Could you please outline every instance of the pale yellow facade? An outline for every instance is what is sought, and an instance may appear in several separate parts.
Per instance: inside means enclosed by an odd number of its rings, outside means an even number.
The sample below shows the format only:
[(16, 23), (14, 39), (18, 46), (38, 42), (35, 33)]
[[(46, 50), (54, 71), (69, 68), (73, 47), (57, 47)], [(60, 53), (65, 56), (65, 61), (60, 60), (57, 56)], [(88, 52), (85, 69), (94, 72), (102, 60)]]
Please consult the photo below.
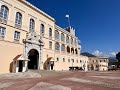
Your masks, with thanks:
[(108, 71), (108, 61), (109, 63), (108, 57), (97, 56), (95, 57), (89, 57), (88, 68), (88, 70), (101, 71)]
[[(38, 69), (53, 70), (69, 70), (71, 66), (72, 67), (81, 67), (85, 69), (87, 72), (87, 69), (88, 57), (84, 56), (80, 56), (80, 50), (81, 48), (79, 44), (78, 46), (78, 39), (75, 35), (75, 30), (72, 28), (66, 28), (70, 30), (71, 31), (68, 31), (56, 25), (55, 22), (54, 18), (53, 18), (37, 8), (28, 2), (24, 0), (0, 0), (0, 9), (2, 13), (0, 13), (0, 40), (0, 68), (0, 73), (17, 72), (19, 72), (19, 64), (22, 63), (22, 71), (24, 72), (28, 69), (28, 64), (30, 64), (29, 67), (32, 68)], [(33, 58), (32, 54), (35, 54), (36, 51), (37, 55), (38, 56), (34, 56), (34, 59), (37, 59), (36, 64), (32, 65), (31, 64), (36, 62), (29, 63)], [(42, 24), (43, 26), (44, 24), (43, 33), (40, 29)], [(30, 24), (30, 20), (34, 20), (34, 24)], [(68, 44), (66, 40), (67, 36), (69, 37), (69, 42)], [(58, 33), (58, 37), (55, 35), (56, 29), (59, 34)], [(62, 38), (61, 34), (63, 34), (65, 38)], [(50, 35), (50, 28), (51, 30), (52, 35)], [(20, 55), (24, 55), (19, 57), (15, 57)], [(18, 11), (20, 14), (17, 16)], [(19, 59), (17, 58), (22, 58), (22, 59), (17, 60)], [(72, 43), (70, 42), (71, 40), (72, 38)], [(19, 62), (19, 61), (23, 61), (24, 62)], [(8, 16), (7, 17), (7, 18), (4, 17)], [(7, 11), (7, 16), (6, 14)], [(17, 19), (15, 18), (18, 17)], [(29, 30), (34, 30), (32, 31)], [(31, 42), (28, 41), (33, 41)]]

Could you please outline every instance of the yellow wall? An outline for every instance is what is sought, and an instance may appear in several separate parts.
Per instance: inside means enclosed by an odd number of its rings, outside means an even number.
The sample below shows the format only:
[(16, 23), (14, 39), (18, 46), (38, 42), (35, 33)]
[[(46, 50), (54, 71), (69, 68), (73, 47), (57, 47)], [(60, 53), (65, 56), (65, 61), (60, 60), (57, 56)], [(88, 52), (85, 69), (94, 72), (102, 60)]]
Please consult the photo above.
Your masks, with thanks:
[[(55, 41), (54, 36), (55, 29), (56, 30), (58, 30), (60, 34), (63, 33), (64, 33), (65, 37), (68, 35), (70, 39), (72, 36), (73, 40), (77, 40), (78, 43), (78, 38), (73, 34), (68, 32), (62, 28), (56, 25), (55, 26), (55, 22), (54, 18), (53, 18), (42, 11), (38, 9), (29, 3), (24, 0), (1, 0), (0, 2), (0, 6), (2, 5), (6, 5), (9, 9), (9, 13), (8, 17), (7, 24), (0, 23), (0, 26), (5, 27), (6, 29), (5, 37), (4, 40), (0, 40), (0, 58), (1, 56), (0, 63), (0, 73), (5, 73), (9, 72), (9, 68), (10, 64), (13, 60), (18, 54), (23, 54), (23, 49), (24, 49), (22, 40), (25, 39), (26, 39), (26, 33), (29, 32), (29, 22), (31, 18), (35, 20), (35, 32), (37, 32), (37, 34), (40, 34), (40, 24), (44, 24), (45, 28), (45, 32), (43, 37), (42, 38), (42, 39), (45, 44), (42, 51), (42, 58), (41, 56), (42, 62), (41, 60), (40, 64), (45, 64), (43, 63), (48, 59), (46, 58), (52, 57), (55, 62), (55, 70), (69, 70), (69, 67), (73, 65), (72, 64), (71, 61), (69, 64), (68, 59), (74, 59), (73, 67), (74, 66), (80, 66), (80, 60), (85, 61), (89, 59), (86, 57), (79, 56), (79, 49), (78, 44), (76, 47), (74, 43), (72, 44), (74, 45), (67, 44), (60, 41), (62, 40), (56, 41)], [(59, 42), (60, 45), (63, 44), (67, 47), (68, 46), (71, 48), (77, 49), (78, 50), (78, 54), (67, 54), (65, 51), (64, 53), (60, 52), (59, 53), (55, 51), (55, 42), (58, 42)], [(15, 26), (15, 22), (16, 12), (20, 12), (22, 15), (22, 24), (20, 29), (17, 29)], [(14, 33), (15, 31), (19, 31), (20, 33), (20, 40), (18, 43), (14, 42)], [(52, 30), (52, 39), (49, 39), (49, 28), (53, 29)], [(52, 41), (52, 50), (49, 49), (49, 41)], [(56, 58), (59, 57), (59, 61), (57, 62), (56, 63)], [(65, 62), (63, 62), (63, 58), (65, 58)], [(43, 69), (43, 66), (41, 65), (41, 69)], [(78, 60), (78, 63), (75, 61)], [(66, 42), (66, 39), (65, 40)]]
[(23, 52), (23, 45), (11, 43), (9, 42), (0, 41), (0, 73), (8, 73), (9, 72), (10, 64), (13, 60), (15, 57), (16, 56), (19, 54), (22, 54)]

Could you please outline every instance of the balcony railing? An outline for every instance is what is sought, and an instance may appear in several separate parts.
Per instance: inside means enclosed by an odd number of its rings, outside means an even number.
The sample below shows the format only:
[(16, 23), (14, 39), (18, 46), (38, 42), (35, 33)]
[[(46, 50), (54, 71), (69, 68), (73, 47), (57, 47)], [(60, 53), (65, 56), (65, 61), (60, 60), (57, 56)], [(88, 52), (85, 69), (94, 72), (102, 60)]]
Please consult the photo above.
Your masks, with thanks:
[(3, 40), (4, 39), (4, 35), (0, 35), (0, 40)]
[(2, 23), (7, 24), (7, 20), (3, 18), (0, 17), (0, 23)]
[(20, 29), (21, 28), (21, 24), (15, 24), (15, 27)]

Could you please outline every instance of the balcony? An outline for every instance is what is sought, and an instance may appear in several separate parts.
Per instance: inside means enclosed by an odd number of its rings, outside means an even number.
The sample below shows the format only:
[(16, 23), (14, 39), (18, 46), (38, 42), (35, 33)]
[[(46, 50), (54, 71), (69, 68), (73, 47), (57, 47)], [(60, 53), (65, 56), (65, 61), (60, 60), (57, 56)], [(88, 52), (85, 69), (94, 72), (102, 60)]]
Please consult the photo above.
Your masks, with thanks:
[(0, 35), (0, 40), (4, 40), (4, 35)]
[(0, 17), (0, 23), (7, 24), (7, 20)]
[(15, 24), (15, 27), (19, 29), (21, 28), (21, 24)]

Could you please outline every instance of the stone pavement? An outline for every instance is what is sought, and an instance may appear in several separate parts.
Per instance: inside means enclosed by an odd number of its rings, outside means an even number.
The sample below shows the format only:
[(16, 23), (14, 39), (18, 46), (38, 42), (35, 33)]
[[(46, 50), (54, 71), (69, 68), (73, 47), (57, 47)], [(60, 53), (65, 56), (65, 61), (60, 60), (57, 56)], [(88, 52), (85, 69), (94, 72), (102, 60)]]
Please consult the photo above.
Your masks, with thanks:
[[(0, 90), (120, 90), (120, 71), (106, 72), (82, 72), (78, 71), (72, 72), (65, 71), (61, 72), (49, 71), (40, 71), (36, 73), (42, 75), (40, 76), (42, 77), (36, 77), (36, 79), (34, 75), (34, 78), (26, 78), (22, 77), (20, 78), (19, 74), (18, 76), (19, 78), (1, 78), (1, 74), (0, 77)], [(35, 71), (30, 71), (29, 74), (31, 73), (35, 73), (37, 72)], [(13, 77), (12, 74), (11, 77)]]
[(48, 83), (41, 82), (39, 83), (33, 87), (28, 90), (72, 90), (70, 88), (59, 85), (56, 85)]

